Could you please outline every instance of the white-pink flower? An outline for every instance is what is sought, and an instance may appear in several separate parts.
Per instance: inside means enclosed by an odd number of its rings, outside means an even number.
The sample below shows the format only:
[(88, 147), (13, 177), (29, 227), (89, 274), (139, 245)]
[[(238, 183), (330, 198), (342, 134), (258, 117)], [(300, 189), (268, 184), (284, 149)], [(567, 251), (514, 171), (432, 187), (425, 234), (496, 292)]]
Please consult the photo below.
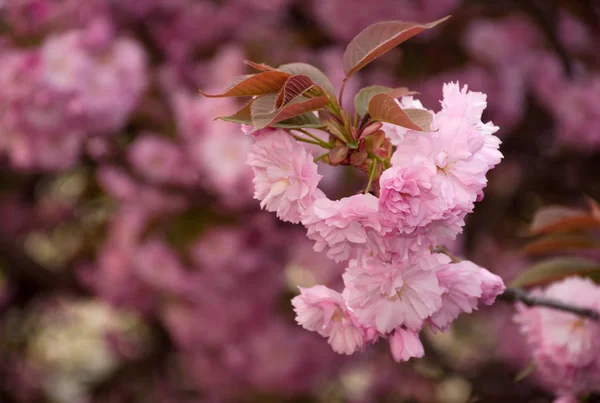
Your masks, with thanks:
[(310, 288), (300, 288), (301, 293), (292, 300), (296, 315), (296, 321), (307, 330), (317, 332), (322, 336), (328, 338), (328, 342), (337, 353), (349, 355), (365, 347), (365, 332), (361, 326), (357, 324), (351, 313), (347, 308), (341, 295), (335, 291), (321, 285), (317, 285)]
[(420, 358), (424, 356), (424, 347), (420, 341), (418, 333), (410, 330), (399, 327), (389, 336), (389, 341), (391, 352), (396, 362), (407, 361), (411, 358)]
[(415, 158), (429, 157), (433, 162), (441, 179), (441, 194), (449, 206), (457, 206), (466, 213), (470, 212), (479, 194), (487, 183), (486, 176), (488, 170), (497, 164), (503, 156), (498, 149), (500, 142), (493, 134), (499, 129), (490, 123), (484, 124), (481, 120), (481, 115), (486, 106), (485, 94), (477, 92), (468, 92), (466, 86), (461, 89), (457, 83), (445, 84), (441, 111), (434, 115), (433, 127), (435, 131), (427, 133), (409, 131), (398, 145), (391, 162), (395, 166), (405, 166), (412, 165)]
[(314, 250), (319, 251), (327, 250), (327, 256), (339, 262), (364, 254), (379, 255), (385, 254), (384, 235), (391, 230), (381, 224), (378, 208), (378, 200), (375, 196), (368, 194), (360, 194), (334, 201), (324, 197), (316, 200), (304, 213), (301, 219), (302, 223), (307, 229), (307, 237), (315, 242)]
[(440, 286), (436, 274), (436, 269), (450, 260), (447, 256), (439, 254), (431, 254), (427, 253), (408, 261), (397, 263), (385, 263), (378, 259), (360, 259), (352, 260), (343, 277), (346, 288), (344, 294), (348, 305), (353, 311), (358, 319), (364, 326), (373, 327), (383, 334), (387, 334), (397, 327), (404, 326), (411, 330), (417, 331), (421, 329), (426, 319), (441, 307), (444, 289)]
[(260, 137), (252, 147), (248, 156), (247, 163), (253, 168), (254, 174), (255, 198), (261, 201), (261, 207), (276, 213), (281, 220), (298, 224), (301, 215), (321, 193), (317, 188), (321, 176), (317, 172), (317, 166), (311, 153), (307, 151), (305, 147), (283, 130), (277, 130)]
[(444, 265), (441, 269), (437, 271), (437, 277), (441, 286), (445, 289), (442, 299), (442, 305), (440, 309), (431, 316), (430, 321), (431, 327), (435, 330), (446, 331), (454, 320), (462, 313), (470, 313), (477, 308), (480, 300), (487, 304), (494, 301), (496, 296), (503, 292), (504, 288), (502, 280), (497, 276), (467, 260), (457, 263)]
[(436, 174), (436, 168), (432, 161), (425, 160), (408, 166), (394, 166), (384, 171), (380, 179), (380, 185), (379, 208), (381, 216), (402, 233), (411, 233), (435, 220), (442, 218), (446, 208), (446, 204), (439, 194), (439, 179)]
[[(543, 307), (527, 307), (518, 303), (515, 319), (533, 352), (533, 357), (536, 364), (536, 370), (545, 384), (557, 394), (579, 396), (592, 391), (600, 392), (600, 323), (578, 315)], [(532, 292), (539, 296), (559, 300), (569, 305), (590, 308), (600, 312), (600, 287), (587, 278), (571, 277), (552, 284), (545, 289), (537, 289)]]

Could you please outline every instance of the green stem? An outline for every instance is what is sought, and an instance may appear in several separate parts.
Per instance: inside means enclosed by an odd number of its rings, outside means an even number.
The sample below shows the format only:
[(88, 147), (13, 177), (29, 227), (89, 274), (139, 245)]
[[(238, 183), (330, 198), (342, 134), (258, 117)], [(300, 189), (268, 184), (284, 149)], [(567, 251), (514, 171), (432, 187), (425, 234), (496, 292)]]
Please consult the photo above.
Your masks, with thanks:
[(367, 186), (365, 190), (364, 194), (368, 194), (370, 190), (375, 175), (376, 169), (378, 163), (374, 162), (373, 163), (370, 168), (369, 173), (369, 178)]
[(295, 129), (298, 131), (312, 138), (316, 141), (320, 142), (324, 148), (332, 148), (332, 147), (329, 143), (309, 132), (303, 129)]
[(296, 139), (298, 141), (316, 145), (318, 145), (325, 148), (332, 148), (329, 144), (321, 142), (318, 142), (300, 137), (290, 133), (290, 135)]
[(314, 161), (315, 163), (323, 159), (329, 155), (329, 152), (327, 152), (319, 156), (314, 158)]

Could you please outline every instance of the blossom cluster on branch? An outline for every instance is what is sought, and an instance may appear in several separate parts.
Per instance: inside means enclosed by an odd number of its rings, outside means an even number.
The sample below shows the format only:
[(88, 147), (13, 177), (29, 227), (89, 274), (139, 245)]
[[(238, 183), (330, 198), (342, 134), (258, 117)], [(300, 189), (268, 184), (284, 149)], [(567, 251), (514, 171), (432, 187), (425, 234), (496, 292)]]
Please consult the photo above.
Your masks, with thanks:
[[(335, 352), (350, 355), (383, 338), (388, 338), (394, 358), (399, 362), (424, 355), (418, 333), (427, 325), (436, 331), (445, 331), (462, 312), (472, 312), (481, 303), (490, 305), (504, 289), (503, 279), (468, 261), (452, 262), (448, 256), (431, 251), (432, 246), (453, 240), (462, 231), (467, 214), (473, 211), (475, 202), (482, 199), (488, 171), (501, 162), (500, 141), (494, 134), (499, 127), (482, 121), (487, 96), (452, 82), (444, 85), (441, 109), (435, 113), (428, 110), (405, 89), (365, 88), (358, 93), (355, 103), (357, 111), (353, 119), (342, 107), (342, 95), (345, 84), (353, 73), (392, 47), (421, 31), (436, 26), (440, 21), (423, 25), (395, 21), (376, 24), (366, 29), (349, 44), (343, 59), (346, 76), (338, 100), (330, 92), (327, 78), (314, 67), (306, 65), (284, 65), (277, 69), (263, 64), (246, 62), (261, 72), (235, 80), (225, 92), (213, 97), (252, 96), (251, 101), (235, 115), (222, 118), (231, 121), (249, 119), (243, 131), (255, 140), (246, 159), (254, 174), (255, 197), (264, 209), (276, 213), (280, 220), (304, 225), (316, 251), (324, 251), (329, 258), (347, 265), (343, 278), (345, 288), (339, 292), (320, 285), (303, 289), (292, 301), (299, 325), (326, 338)], [(332, 166), (351, 165), (369, 174), (365, 192), (331, 201), (318, 187), (321, 177), (314, 157), (303, 143), (318, 145), (328, 151), (320, 157)], [(312, 121), (326, 133), (327, 139), (304, 123)], [(277, 127), (280, 122), (292, 128)]]

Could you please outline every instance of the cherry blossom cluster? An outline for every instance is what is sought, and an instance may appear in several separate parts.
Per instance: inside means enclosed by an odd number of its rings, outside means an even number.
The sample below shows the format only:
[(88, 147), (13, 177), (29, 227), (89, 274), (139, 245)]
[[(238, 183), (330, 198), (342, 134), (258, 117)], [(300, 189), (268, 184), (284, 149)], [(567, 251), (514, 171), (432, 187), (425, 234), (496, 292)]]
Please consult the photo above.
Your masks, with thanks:
[[(334, 351), (349, 355), (382, 338), (388, 338), (394, 359), (401, 362), (424, 354), (418, 333), (427, 325), (435, 331), (445, 331), (462, 312), (471, 313), (481, 303), (490, 305), (505, 288), (501, 278), (469, 261), (455, 261), (445, 254), (433, 252), (431, 247), (454, 239), (462, 231), (466, 215), (473, 211), (474, 203), (482, 198), (488, 171), (500, 162), (499, 140), (494, 134), (499, 128), (481, 120), (486, 104), (486, 95), (461, 88), (457, 82), (444, 85), (440, 112), (434, 113), (431, 132), (414, 131), (390, 124), (378, 125), (395, 147), (390, 166), (379, 176), (378, 196), (367, 192), (331, 201), (318, 187), (321, 178), (311, 153), (284, 129), (267, 129), (251, 132), (256, 139), (247, 160), (254, 173), (255, 196), (266, 210), (276, 213), (281, 220), (304, 225), (316, 251), (325, 251), (329, 258), (347, 265), (343, 275), (344, 291), (338, 292), (321, 285), (301, 289), (292, 302), (300, 325), (327, 338)], [(424, 109), (419, 101), (407, 96), (398, 101), (401, 106)]]
[[(574, 403), (587, 393), (600, 391), (600, 322), (568, 312), (563, 312), (544, 307), (528, 307), (523, 304), (517, 304), (517, 313), (514, 318), (524, 335), (531, 350), (537, 373), (540, 377), (542, 382), (558, 396), (555, 401), (563, 403)], [(579, 307), (600, 310), (600, 287), (588, 278), (576, 277), (568, 277), (545, 288), (532, 291), (536, 296), (556, 299)]]
[(4, 49), (0, 58), (0, 83), (3, 89), (0, 99), (0, 130), (3, 134), (0, 144), (0, 153), (7, 155), (14, 166), (21, 169), (49, 171), (70, 168), (83, 152), (88, 138), (101, 138), (118, 131), (124, 126), (140, 99), (147, 84), (146, 57), (143, 48), (134, 40), (118, 36), (112, 24), (103, 18), (99, 18), (85, 28), (48, 36), (39, 47), (28, 49), (11, 48)]

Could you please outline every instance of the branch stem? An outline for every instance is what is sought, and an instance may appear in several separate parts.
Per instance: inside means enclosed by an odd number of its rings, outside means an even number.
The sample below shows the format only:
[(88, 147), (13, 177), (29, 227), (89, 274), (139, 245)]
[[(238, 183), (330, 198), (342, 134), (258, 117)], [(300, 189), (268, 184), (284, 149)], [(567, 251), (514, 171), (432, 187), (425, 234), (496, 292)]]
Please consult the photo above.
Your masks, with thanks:
[(364, 192), (364, 194), (368, 194), (371, 188), (374, 178), (378, 162), (373, 161), (369, 171), (369, 178), (368, 183)]
[(520, 288), (507, 288), (504, 293), (498, 296), (499, 300), (514, 302), (521, 302), (528, 306), (540, 306), (571, 313), (597, 321), (600, 321), (600, 313), (592, 309), (573, 305), (554, 299), (535, 296), (528, 292)]

